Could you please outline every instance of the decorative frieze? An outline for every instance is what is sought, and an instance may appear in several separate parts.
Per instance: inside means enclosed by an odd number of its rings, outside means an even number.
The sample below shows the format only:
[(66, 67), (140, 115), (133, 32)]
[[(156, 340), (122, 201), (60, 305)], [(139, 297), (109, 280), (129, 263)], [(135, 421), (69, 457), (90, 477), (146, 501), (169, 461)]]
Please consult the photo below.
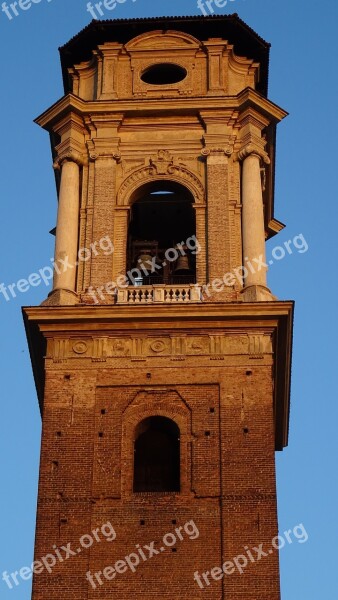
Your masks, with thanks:
[(83, 358), (90, 359), (94, 362), (105, 362), (109, 359), (128, 359), (134, 361), (141, 361), (150, 358), (156, 358), (169, 357), (173, 360), (184, 360), (189, 357), (200, 356), (210, 357), (211, 360), (224, 360), (225, 356), (238, 355), (249, 355), (249, 359), (262, 358), (266, 355), (272, 353), (272, 340), (270, 334), (257, 334), (249, 335), (245, 333), (236, 335), (223, 333), (204, 335), (186, 335), (182, 334), (178, 335), (136, 337), (132, 336), (118, 337), (102, 337), (75, 339), (63, 339), (55, 338), (49, 341), (47, 358), (52, 358), (54, 362), (66, 362), (70, 359)]

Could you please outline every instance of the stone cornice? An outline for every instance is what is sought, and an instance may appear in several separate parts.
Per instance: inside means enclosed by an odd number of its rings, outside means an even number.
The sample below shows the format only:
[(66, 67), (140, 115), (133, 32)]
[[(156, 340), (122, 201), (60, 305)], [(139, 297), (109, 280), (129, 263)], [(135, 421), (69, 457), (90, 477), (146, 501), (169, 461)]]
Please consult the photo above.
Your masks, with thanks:
[(269, 238), (270, 238), (277, 234), (285, 228), (286, 226), (285, 224), (281, 222), (276, 219), (271, 219), (268, 224), (268, 228)]
[(170, 111), (174, 114), (184, 110), (194, 111), (198, 114), (204, 110), (234, 110), (242, 112), (250, 106), (254, 108), (272, 122), (280, 122), (288, 113), (252, 89), (248, 88), (236, 96), (216, 96), (162, 99), (158, 98), (140, 98), (128, 100), (122, 99), (117, 99), (106, 101), (85, 101), (72, 94), (65, 96), (36, 118), (35, 122), (48, 131), (52, 131), (55, 126), (70, 110), (80, 115), (105, 114), (106, 120), (122, 113), (134, 112), (136, 104), (138, 116), (146, 115), (150, 112)]
[(179, 318), (184, 326), (190, 321), (192, 328), (201, 328), (201, 321), (206, 321), (210, 324), (206, 327), (238, 328), (240, 324), (245, 327), (251, 326), (262, 329), (266, 326), (276, 327), (280, 318), (287, 318), (292, 315), (294, 303), (290, 301), (275, 301), (271, 302), (249, 303), (210, 303), (203, 305), (158, 305), (154, 315), (153, 306), (134, 305), (130, 306), (70, 306), (49, 308), (41, 306), (23, 308), (24, 312), (29, 321), (39, 321), (40, 329), (45, 331), (58, 329), (60, 323), (60, 330), (64, 331), (69, 328), (65, 325), (68, 321), (71, 330), (83, 330), (86, 322), (91, 331), (91, 323), (97, 324), (97, 330), (108, 330), (128, 328), (138, 330), (142, 321), (150, 328), (166, 328), (171, 321)]
[(238, 105), (242, 113), (247, 107), (251, 107), (256, 109), (260, 114), (265, 114), (270, 121), (279, 122), (286, 117), (289, 113), (257, 92), (251, 88), (246, 88), (236, 97), (238, 101)]

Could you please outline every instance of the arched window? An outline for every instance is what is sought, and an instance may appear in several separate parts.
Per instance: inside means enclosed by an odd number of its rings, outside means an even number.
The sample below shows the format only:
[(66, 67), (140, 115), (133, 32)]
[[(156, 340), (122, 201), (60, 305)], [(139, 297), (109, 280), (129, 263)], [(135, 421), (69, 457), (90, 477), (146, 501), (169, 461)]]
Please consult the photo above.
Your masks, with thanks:
[(132, 205), (128, 234), (127, 259), (127, 269), (129, 276), (129, 280), (132, 285), (179, 284), (183, 285), (196, 283), (196, 253), (191, 251), (185, 244), (192, 236), (196, 236), (196, 221), (193, 198), (192, 194), (180, 184), (168, 181), (156, 181), (151, 184), (147, 184), (138, 190), (137, 196)]
[(154, 416), (143, 420), (138, 426), (136, 430), (134, 453), (134, 492), (176, 492), (180, 491), (180, 431), (175, 422), (166, 417)]

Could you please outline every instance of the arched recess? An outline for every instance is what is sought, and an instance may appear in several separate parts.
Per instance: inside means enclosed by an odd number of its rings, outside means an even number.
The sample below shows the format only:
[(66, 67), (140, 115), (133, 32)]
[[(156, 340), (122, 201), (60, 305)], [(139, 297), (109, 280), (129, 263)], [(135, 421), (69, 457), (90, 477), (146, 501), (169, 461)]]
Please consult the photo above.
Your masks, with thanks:
[[(181, 166), (175, 166), (173, 161), (164, 167), (169, 171), (164, 175), (159, 173), (166, 159), (160, 158), (159, 163), (153, 162), (149, 167), (140, 169), (132, 174), (122, 183), (117, 196), (115, 241), (114, 268), (114, 278), (125, 274), (131, 269), (137, 266), (137, 251), (147, 250), (147, 246), (142, 247), (142, 242), (158, 242), (157, 248), (163, 253), (177, 243), (186, 242), (189, 237), (195, 236), (199, 242), (196, 246), (197, 252), (193, 249), (187, 250), (188, 260), (185, 264), (181, 260), (183, 283), (205, 283), (206, 275), (206, 246), (205, 223), (206, 216), (205, 191), (201, 182), (195, 174)], [(168, 218), (161, 222), (160, 240), (152, 233), (146, 205), (150, 211), (158, 211), (158, 218), (165, 213), (164, 206), (169, 207), (171, 202), (174, 210), (168, 212)], [(171, 264), (165, 273), (161, 273), (159, 280), (146, 280), (141, 284), (164, 283), (173, 283), (173, 271), (177, 270), (177, 264)], [(144, 234), (135, 224), (139, 215), (143, 211)], [(169, 230), (176, 210), (176, 229)], [(169, 228), (166, 237), (163, 232), (164, 227)], [(151, 255), (156, 254), (155, 245)], [(140, 242), (138, 249), (134, 242)]]
[(135, 171), (124, 180), (119, 189), (117, 195), (117, 207), (129, 206), (135, 197), (134, 195), (141, 186), (158, 180), (165, 182), (171, 182), (179, 184), (187, 188), (193, 196), (196, 204), (204, 204), (205, 198), (205, 190), (203, 184), (197, 176), (181, 162), (170, 156), (169, 152), (160, 149), (157, 158), (149, 160), (149, 165), (141, 168)]
[(177, 424), (171, 418), (160, 416), (152, 416), (144, 419), (138, 424), (135, 434), (134, 449), (134, 464), (133, 487), (134, 492), (180, 492), (180, 430)]
[(135, 444), (141, 433), (145, 432), (144, 425), (149, 423), (148, 419), (161, 418), (163, 424), (168, 421), (175, 423), (171, 428), (171, 434), (175, 435), (175, 428), (179, 429), (179, 471), (180, 475), (179, 490), (155, 490), (159, 493), (170, 493), (186, 495), (191, 493), (191, 410), (181, 396), (175, 390), (156, 389), (152, 390), (143, 390), (138, 392), (126, 409), (123, 415), (122, 436), (122, 455), (121, 488), (122, 496), (130, 498), (134, 493), (134, 468)]
[(184, 187), (176, 182), (156, 180), (137, 189), (133, 196), (128, 229), (128, 235), (126, 263), (130, 283), (134, 285), (136, 276), (138, 285), (167, 284), (196, 284), (196, 253), (198, 249), (196, 242), (196, 217), (194, 209), (194, 199), (191, 193)]

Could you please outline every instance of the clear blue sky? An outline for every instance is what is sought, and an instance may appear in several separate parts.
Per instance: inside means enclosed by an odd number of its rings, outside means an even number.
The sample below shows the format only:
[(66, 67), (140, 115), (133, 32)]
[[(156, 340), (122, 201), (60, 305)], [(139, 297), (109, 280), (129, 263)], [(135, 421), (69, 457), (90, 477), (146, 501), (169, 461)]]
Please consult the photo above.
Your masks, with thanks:
[[(216, 12), (235, 12), (272, 45), (270, 71), (269, 98), (290, 112), (290, 116), (279, 126), (276, 183), (276, 217), (288, 225), (271, 246), (303, 233), (310, 249), (304, 254), (296, 252), (274, 265), (269, 274), (270, 287), (280, 299), (296, 299), (290, 440), (289, 448), (277, 457), (280, 531), (303, 523), (309, 535), (308, 543), (288, 546), (281, 551), (282, 600), (312, 600), (338, 598), (337, 567), (337, 435), (338, 405), (335, 384), (335, 357), (338, 337), (336, 311), (337, 297), (336, 234), (338, 174), (337, 161), (337, 93), (338, 89), (337, 46), (338, 9), (335, 0), (274, 0), (235, 0)], [(0, 283), (14, 283), (47, 264), (53, 253), (53, 239), (48, 232), (55, 224), (56, 196), (48, 136), (32, 120), (63, 95), (58, 49), (92, 19), (86, 11), (86, 0), (43, 0), (10, 20), (0, 11), (0, 32), (2, 48), (1, 141)], [(32, 563), (41, 423), (21, 315), (21, 306), (39, 304), (46, 296), (47, 288), (39, 286), (7, 302), (0, 293), (1, 328), (1, 447), (1, 525), (0, 578), (4, 570), (13, 571)], [(113, 11), (105, 13), (106, 18), (199, 14), (195, 0), (128, 0)], [(11, 591), (0, 579), (0, 599), (5, 600), (30, 600), (30, 581)]]

